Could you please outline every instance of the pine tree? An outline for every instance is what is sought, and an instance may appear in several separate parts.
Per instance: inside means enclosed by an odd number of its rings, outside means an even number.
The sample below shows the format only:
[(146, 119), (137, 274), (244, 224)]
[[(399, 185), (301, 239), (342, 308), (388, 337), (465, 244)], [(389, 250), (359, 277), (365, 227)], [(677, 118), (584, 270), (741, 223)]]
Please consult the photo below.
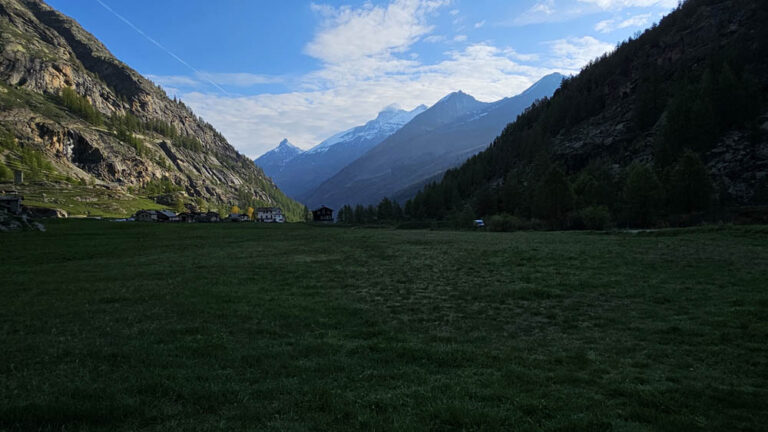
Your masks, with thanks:
[(562, 170), (556, 166), (552, 166), (547, 172), (537, 186), (533, 203), (533, 212), (535, 217), (545, 220), (558, 226), (562, 226), (565, 221), (566, 214), (573, 208), (574, 199), (570, 184), (568, 182)]
[(671, 207), (676, 211), (684, 213), (707, 210), (712, 202), (713, 186), (707, 170), (699, 155), (689, 150), (682, 154), (674, 168), (670, 177), (671, 181), (668, 188)]
[(662, 205), (664, 196), (664, 192), (661, 184), (652, 168), (645, 164), (635, 163), (629, 167), (629, 172), (626, 184), (624, 189), (625, 209), (625, 217), (628, 223), (633, 226), (649, 226), (654, 223)]

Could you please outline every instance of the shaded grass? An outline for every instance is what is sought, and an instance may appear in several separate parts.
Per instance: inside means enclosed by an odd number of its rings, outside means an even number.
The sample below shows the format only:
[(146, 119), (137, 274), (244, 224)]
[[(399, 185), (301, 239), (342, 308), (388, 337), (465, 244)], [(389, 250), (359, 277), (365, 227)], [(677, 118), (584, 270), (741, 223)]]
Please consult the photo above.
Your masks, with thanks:
[(653, 234), (514, 233), (506, 234), (315, 228), (302, 225), (268, 226), (253, 224), (186, 225), (122, 224), (94, 221), (63, 221), (50, 224), (46, 233), (16, 233), (2, 236), (0, 330), (5, 355), (0, 356), (0, 429), (21, 430), (513, 430), (760, 430), (768, 419), (768, 320), (768, 252), (765, 228), (746, 227)]
[(32, 207), (55, 208), (64, 210), (71, 216), (83, 216), (117, 218), (129, 217), (139, 210), (164, 209), (169, 207), (157, 203), (145, 197), (130, 195), (118, 190), (111, 190), (97, 186), (86, 186), (71, 184), (41, 183), (26, 185), (7, 185), (8, 188), (12, 188), (24, 197), (23, 205)]

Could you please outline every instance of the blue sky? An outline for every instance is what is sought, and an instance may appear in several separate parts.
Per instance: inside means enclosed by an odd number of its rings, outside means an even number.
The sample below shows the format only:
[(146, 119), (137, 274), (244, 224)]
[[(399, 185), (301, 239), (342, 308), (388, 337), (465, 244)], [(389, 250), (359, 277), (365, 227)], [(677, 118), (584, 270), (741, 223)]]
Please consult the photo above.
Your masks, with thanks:
[(392, 103), (408, 110), (422, 103), (430, 105), (451, 91), (462, 90), (481, 100), (490, 101), (517, 94), (544, 75), (556, 71), (567, 74), (575, 73), (591, 59), (610, 50), (619, 42), (657, 21), (677, 4), (676, 0), (377, 0), (362, 1), (170, 0), (47, 0), (50, 5), (72, 17), (102, 41), (120, 59), (165, 88), (168, 94), (183, 99), (193, 110), (219, 129), (238, 150), (253, 158), (274, 147), (283, 137), (306, 149), (337, 132), (364, 123)]

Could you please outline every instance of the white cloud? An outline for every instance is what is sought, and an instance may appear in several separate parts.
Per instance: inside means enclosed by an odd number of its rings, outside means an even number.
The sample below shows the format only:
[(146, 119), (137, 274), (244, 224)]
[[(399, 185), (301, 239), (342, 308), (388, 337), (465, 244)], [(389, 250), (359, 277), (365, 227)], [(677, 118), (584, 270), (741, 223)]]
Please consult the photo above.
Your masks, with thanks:
[(448, 3), (444, 1), (404, 0), (396, 0), (384, 7), (368, 4), (359, 10), (348, 7), (334, 8), (330, 6), (312, 5), (315, 10), (320, 11), (325, 20), (323, 28), (305, 48), (305, 53), (328, 63), (340, 63), (372, 56), (386, 57), (404, 50), (433, 29), (426, 22), (427, 14)]
[(171, 87), (198, 87), (201, 83), (199, 81), (191, 77), (185, 76), (161, 75), (146, 74), (145, 76), (156, 84), (160, 85), (166, 88)]
[(540, 0), (520, 15), (497, 24), (501, 25), (516, 26), (544, 23), (566, 22), (589, 14), (604, 13), (608, 11), (618, 12), (631, 8), (651, 8), (668, 11), (672, 9), (678, 4), (678, 0), (579, 0), (575, 2), (571, 0)]
[(604, 10), (617, 10), (634, 7), (653, 7), (655, 6), (667, 8), (674, 8), (677, 4), (677, 0), (577, 0), (580, 2), (595, 5)]
[(467, 36), (462, 34), (461, 35), (457, 35), (452, 39), (456, 42), (463, 42), (467, 40)]
[[(402, 73), (383, 73), (364, 79), (349, 79), (338, 85), (310, 86), (290, 93), (232, 97), (197, 92), (184, 94), (182, 99), (208, 121), (215, 125), (239, 150), (253, 158), (275, 146), (282, 138), (287, 137), (295, 144), (306, 149), (341, 130), (358, 125), (374, 117), (385, 106), (396, 102), (408, 110), (422, 103), (432, 104), (452, 91), (462, 90), (482, 100), (492, 101), (519, 93), (545, 74), (564, 69), (532, 67), (520, 64), (513, 57), (514, 51), (502, 50), (486, 44), (474, 44), (460, 51), (450, 51), (446, 60), (430, 65), (408, 63)], [(329, 79), (340, 79), (336, 74), (328, 73)], [(315, 80), (315, 76), (307, 76), (310, 82)]]
[[(452, 91), (462, 90), (483, 101), (493, 101), (517, 94), (548, 73), (555, 72), (572, 73), (611, 46), (589, 37), (554, 41), (544, 45), (549, 52), (523, 55), (510, 48), (499, 48), (486, 43), (472, 44), (444, 53), (444, 59), (429, 63), (422, 62), (411, 48), (418, 42), (450, 42), (445, 36), (433, 35), (430, 20), (438, 9), (450, 3), (442, 0), (393, 0), (388, 4), (378, 6), (368, 3), (359, 8), (311, 5), (322, 22), (313, 39), (305, 47), (304, 52), (322, 61), (319, 69), (284, 82), (289, 91), (283, 93), (246, 96), (222, 94), (205, 85), (204, 79), (231, 86), (269, 83), (280, 78), (250, 74), (202, 74), (187, 81), (178, 77), (164, 77), (163, 86), (186, 89), (180, 96), (196, 112), (220, 130), (237, 149), (251, 157), (255, 157), (274, 147), (285, 137), (302, 148), (308, 148), (339, 131), (368, 121), (387, 105), (397, 103), (407, 110), (423, 103), (430, 105)], [(460, 33), (454, 40), (466, 42), (466, 36)]]
[(481, 28), (486, 25), (486, 20), (482, 20), (482, 21), (477, 22), (474, 24), (474, 28)]
[(549, 63), (553, 67), (570, 70), (576, 72), (592, 60), (608, 52), (610, 52), (616, 47), (612, 44), (600, 41), (590, 36), (586, 36), (579, 38), (575, 37), (557, 40), (546, 43), (550, 46), (553, 56)]
[(437, 43), (446, 41), (446, 37), (442, 35), (431, 35), (426, 37), (422, 40), (425, 42), (432, 43)]
[(646, 27), (651, 22), (653, 15), (649, 13), (637, 15), (624, 19), (611, 19), (598, 22), (595, 26), (595, 30), (601, 33), (609, 33), (619, 29), (629, 28)]

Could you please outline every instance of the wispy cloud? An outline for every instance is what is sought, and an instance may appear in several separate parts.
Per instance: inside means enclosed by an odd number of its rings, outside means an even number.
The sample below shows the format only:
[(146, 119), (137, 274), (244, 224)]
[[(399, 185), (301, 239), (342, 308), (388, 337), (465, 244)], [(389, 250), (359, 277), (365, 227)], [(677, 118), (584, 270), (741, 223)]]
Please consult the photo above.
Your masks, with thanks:
[[(575, 73), (589, 61), (611, 49), (613, 45), (589, 36), (560, 39), (543, 44), (539, 53), (520, 53), (511, 47), (498, 47), (490, 43), (468, 43), (464, 33), (451, 37), (434, 34), (434, 21), (450, 2), (442, 0), (393, 0), (385, 5), (366, 4), (357, 8), (313, 4), (312, 9), (320, 21), (314, 36), (304, 48), (305, 53), (319, 60), (321, 65), (318, 69), (289, 80), (262, 75), (231, 73), (197, 73), (190, 77), (151, 77), (166, 88), (182, 88), (181, 98), (208, 121), (215, 125), (240, 150), (253, 158), (272, 148), (285, 136), (300, 147), (308, 148), (343, 129), (358, 125), (372, 118), (387, 105), (397, 103), (407, 110), (423, 103), (431, 104), (453, 91), (462, 90), (484, 101), (493, 101), (519, 93), (543, 76), (552, 72)], [(285, 87), (284, 93), (258, 94), (249, 96), (222, 94), (205, 85), (204, 78), (230, 89), (278, 82)], [(443, 53), (442, 59), (423, 61), (414, 48), (421, 42), (444, 42), (455, 48)], [(454, 41), (464, 43), (450, 45)]]
[(601, 33), (610, 33), (618, 29), (646, 27), (653, 18), (653, 14), (648, 13), (646, 14), (641, 14), (629, 17), (624, 19), (618, 18), (600, 21), (595, 26), (595, 30)]
[(585, 36), (579, 38), (575, 37), (564, 39), (555, 40), (547, 43), (550, 47), (553, 55), (548, 63), (553, 67), (577, 71), (591, 60), (611, 51), (615, 48), (613, 44), (600, 41), (593, 37), (589, 36)]
[(587, 15), (608, 12), (619, 12), (631, 9), (646, 8), (654, 8), (660, 10), (670, 10), (677, 5), (678, 0), (576, 0), (538, 0), (535, 4), (518, 16), (497, 23), (498, 25), (515, 26), (521, 26), (545, 23), (567, 22)]
[(604, 10), (620, 10), (628, 8), (647, 7), (652, 7), (656, 6), (666, 8), (672, 8), (676, 6), (679, 0), (577, 0), (580, 2), (595, 5)]

